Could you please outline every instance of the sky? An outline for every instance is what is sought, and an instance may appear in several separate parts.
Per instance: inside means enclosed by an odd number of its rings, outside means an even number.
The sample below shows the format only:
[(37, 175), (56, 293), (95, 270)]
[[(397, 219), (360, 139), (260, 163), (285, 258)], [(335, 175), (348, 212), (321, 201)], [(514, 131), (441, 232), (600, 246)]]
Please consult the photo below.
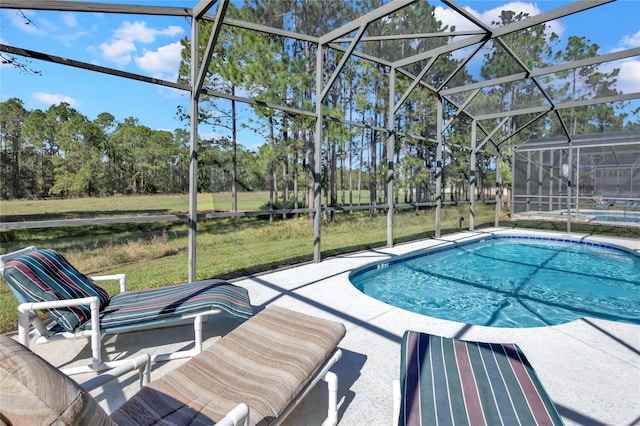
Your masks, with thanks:
[[(183, 17), (132, 16), (98, 13), (78, 13), (22, 10), (31, 23), (27, 25), (20, 11), (0, 8), (0, 43), (144, 75), (175, 81), (180, 60), (180, 39), (190, 36), (190, 21)], [(140, 124), (154, 129), (171, 131), (177, 128), (188, 128), (188, 124), (175, 118), (178, 106), (188, 110), (189, 96), (184, 92), (155, 85), (31, 59), (27, 64), (42, 74), (22, 73), (8, 65), (0, 65), (0, 102), (15, 97), (22, 99), (27, 110), (46, 109), (55, 104), (66, 102), (92, 121), (102, 112), (110, 112), (120, 122), (129, 117), (136, 117)], [(570, 35), (583, 36), (600, 46), (599, 55), (640, 46), (640, 0), (619, 0), (615, 3), (550, 22), (553, 31), (565, 39)], [(499, 1), (460, 0), (456, 2), (488, 23), (497, 19), (499, 12), (504, 9), (527, 12), (532, 16), (570, 3), (566, 1), (509, 2)], [(614, 64), (620, 69), (618, 89), (625, 93), (640, 92), (640, 56)], [(467, 22), (456, 13), (441, 6), (436, 8), (436, 18), (459, 29), (468, 27)], [(241, 130), (239, 140), (246, 148), (260, 144), (260, 137), (247, 130)], [(196, 0), (138, 1), (139, 4), (148, 4), (192, 7)], [(220, 130), (200, 127), (199, 133), (204, 139)], [(241, 114), (250, 114), (249, 107), (243, 107)]]

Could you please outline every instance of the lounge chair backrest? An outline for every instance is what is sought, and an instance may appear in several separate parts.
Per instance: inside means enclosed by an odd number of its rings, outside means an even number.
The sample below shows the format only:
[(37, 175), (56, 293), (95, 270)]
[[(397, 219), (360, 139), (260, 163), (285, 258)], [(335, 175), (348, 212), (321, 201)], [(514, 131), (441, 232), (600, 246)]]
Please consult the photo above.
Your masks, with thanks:
[[(109, 295), (104, 289), (98, 286), (88, 277), (77, 270), (58, 252), (48, 249), (36, 249), (36, 250), (23, 254), (6, 263), (3, 270), (3, 276), (14, 294), (20, 303), (54, 301), (97, 296), (100, 301), (100, 311), (109, 303)], [(49, 309), (47, 312), (64, 330), (71, 332), (90, 319), (90, 306)]]
[(44, 360), (16, 341), (5, 335), (0, 335), (0, 424), (46, 425), (56, 424), (63, 425), (116, 425), (89, 393), (85, 391), (74, 381)]

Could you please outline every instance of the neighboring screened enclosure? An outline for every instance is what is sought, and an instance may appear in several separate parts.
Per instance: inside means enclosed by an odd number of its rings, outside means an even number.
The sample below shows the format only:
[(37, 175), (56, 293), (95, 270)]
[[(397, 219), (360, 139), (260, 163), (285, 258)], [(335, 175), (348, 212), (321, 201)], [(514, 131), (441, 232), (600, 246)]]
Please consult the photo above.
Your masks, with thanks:
[(544, 212), (580, 208), (613, 208), (640, 209), (640, 131), (626, 132), (602, 133), (577, 136), (570, 143), (564, 138), (550, 138), (530, 140), (515, 149), (513, 165), (513, 213), (534, 212)]

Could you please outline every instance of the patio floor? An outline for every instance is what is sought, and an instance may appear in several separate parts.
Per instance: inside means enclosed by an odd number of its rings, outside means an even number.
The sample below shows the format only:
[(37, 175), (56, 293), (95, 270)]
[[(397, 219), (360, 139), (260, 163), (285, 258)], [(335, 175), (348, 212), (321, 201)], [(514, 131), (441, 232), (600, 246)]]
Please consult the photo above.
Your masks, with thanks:
[[(371, 262), (449, 241), (463, 239), (483, 233), (512, 231), (505, 228), (490, 228), (475, 232), (464, 232), (378, 250), (373, 250), (326, 259), (318, 264), (309, 264), (234, 281), (238, 285), (248, 288), (252, 303), (257, 310), (273, 304), (344, 323), (348, 332), (340, 345), (344, 354), (333, 370), (339, 375), (339, 424), (344, 425), (389, 425), (392, 420), (392, 381), (399, 378), (399, 344), (404, 330), (410, 329), (470, 340), (518, 343), (535, 369), (567, 425), (630, 425), (640, 423), (640, 326), (587, 318), (556, 326), (520, 329), (511, 329), (474, 326), (428, 317), (396, 308), (362, 294), (349, 283), (348, 274), (353, 269)], [(193, 338), (191, 325), (165, 329), (161, 332), (141, 332), (105, 337), (104, 348), (111, 359), (129, 357), (141, 352), (160, 353), (190, 347), (184, 340)], [(57, 366), (72, 366), (91, 357), (87, 339), (43, 345), (32, 345), (32, 349)], [(285, 422), (289, 425), (318, 425), (324, 417), (326, 408), (325, 387), (322, 381)], [(138, 389), (136, 376), (131, 375), (94, 393), (105, 410), (112, 411)], [(203, 340), (206, 347), (237, 325), (236, 321), (220, 315), (211, 317), (204, 327)], [(153, 365), (152, 380), (186, 361), (178, 360)], [(614, 242), (640, 252), (640, 240), (586, 237), (593, 240)], [(89, 375), (73, 376), (79, 382), (89, 379)]]

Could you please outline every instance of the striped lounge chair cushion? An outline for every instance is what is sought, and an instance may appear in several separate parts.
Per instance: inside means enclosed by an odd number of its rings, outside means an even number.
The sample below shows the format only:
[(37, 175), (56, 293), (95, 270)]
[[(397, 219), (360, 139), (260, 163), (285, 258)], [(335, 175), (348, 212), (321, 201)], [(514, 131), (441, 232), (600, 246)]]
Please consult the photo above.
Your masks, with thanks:
[[(14, 294), (20, 303), (54, 301), (97, 296), (100, 301), (100, 309), (104, 308), (109, 300), (108, 292), (98, 286), (88, 277), (77, 270), (58, 252), (48, 249), (38, 249), (16, 257), (5, 265), (3, 276)], [(55, 320), (60, 327), (71, 332), (90, 319), (90, 306), (85, 306), (51, 309), (46, 311), (49, 316)]]
[[(109, 332), (114, 332), (132, 325), (157, 324), (183, 316), (196, 313), (219, 309), (231, 316), (243, 319), (249, 319), (253, 314), (247, 290), (224, 281), (212, 279), (203, 281), (142, 290), (130, 291), (118, 294), (111, 298), (109, 305), (102, 311), (100, 321), (102, 330)], [(87, 322), (82, 327), (89, 330), (91, 323)]]
[(272, 306), (267, 308), (235, 329), (189, 361), (144, 388), (112, 414), (112, 419), (121, 425), (148, 425), (156, 423), (179, 425), (210, 424), (221, 419), (224, 415), (238, 404), (244, 402), (250, 407), (250, 424), (268, 425), (274, 422), (313, 377), (332, 354), (346, 331), (342, 324)]
[(463, 341), (407, 330), (403, 337), (401, 349), (401, 392), (402, 396), (399, 425), (555, 425), (563, 423), (532, 367), (516, 344), (493, 344)]

